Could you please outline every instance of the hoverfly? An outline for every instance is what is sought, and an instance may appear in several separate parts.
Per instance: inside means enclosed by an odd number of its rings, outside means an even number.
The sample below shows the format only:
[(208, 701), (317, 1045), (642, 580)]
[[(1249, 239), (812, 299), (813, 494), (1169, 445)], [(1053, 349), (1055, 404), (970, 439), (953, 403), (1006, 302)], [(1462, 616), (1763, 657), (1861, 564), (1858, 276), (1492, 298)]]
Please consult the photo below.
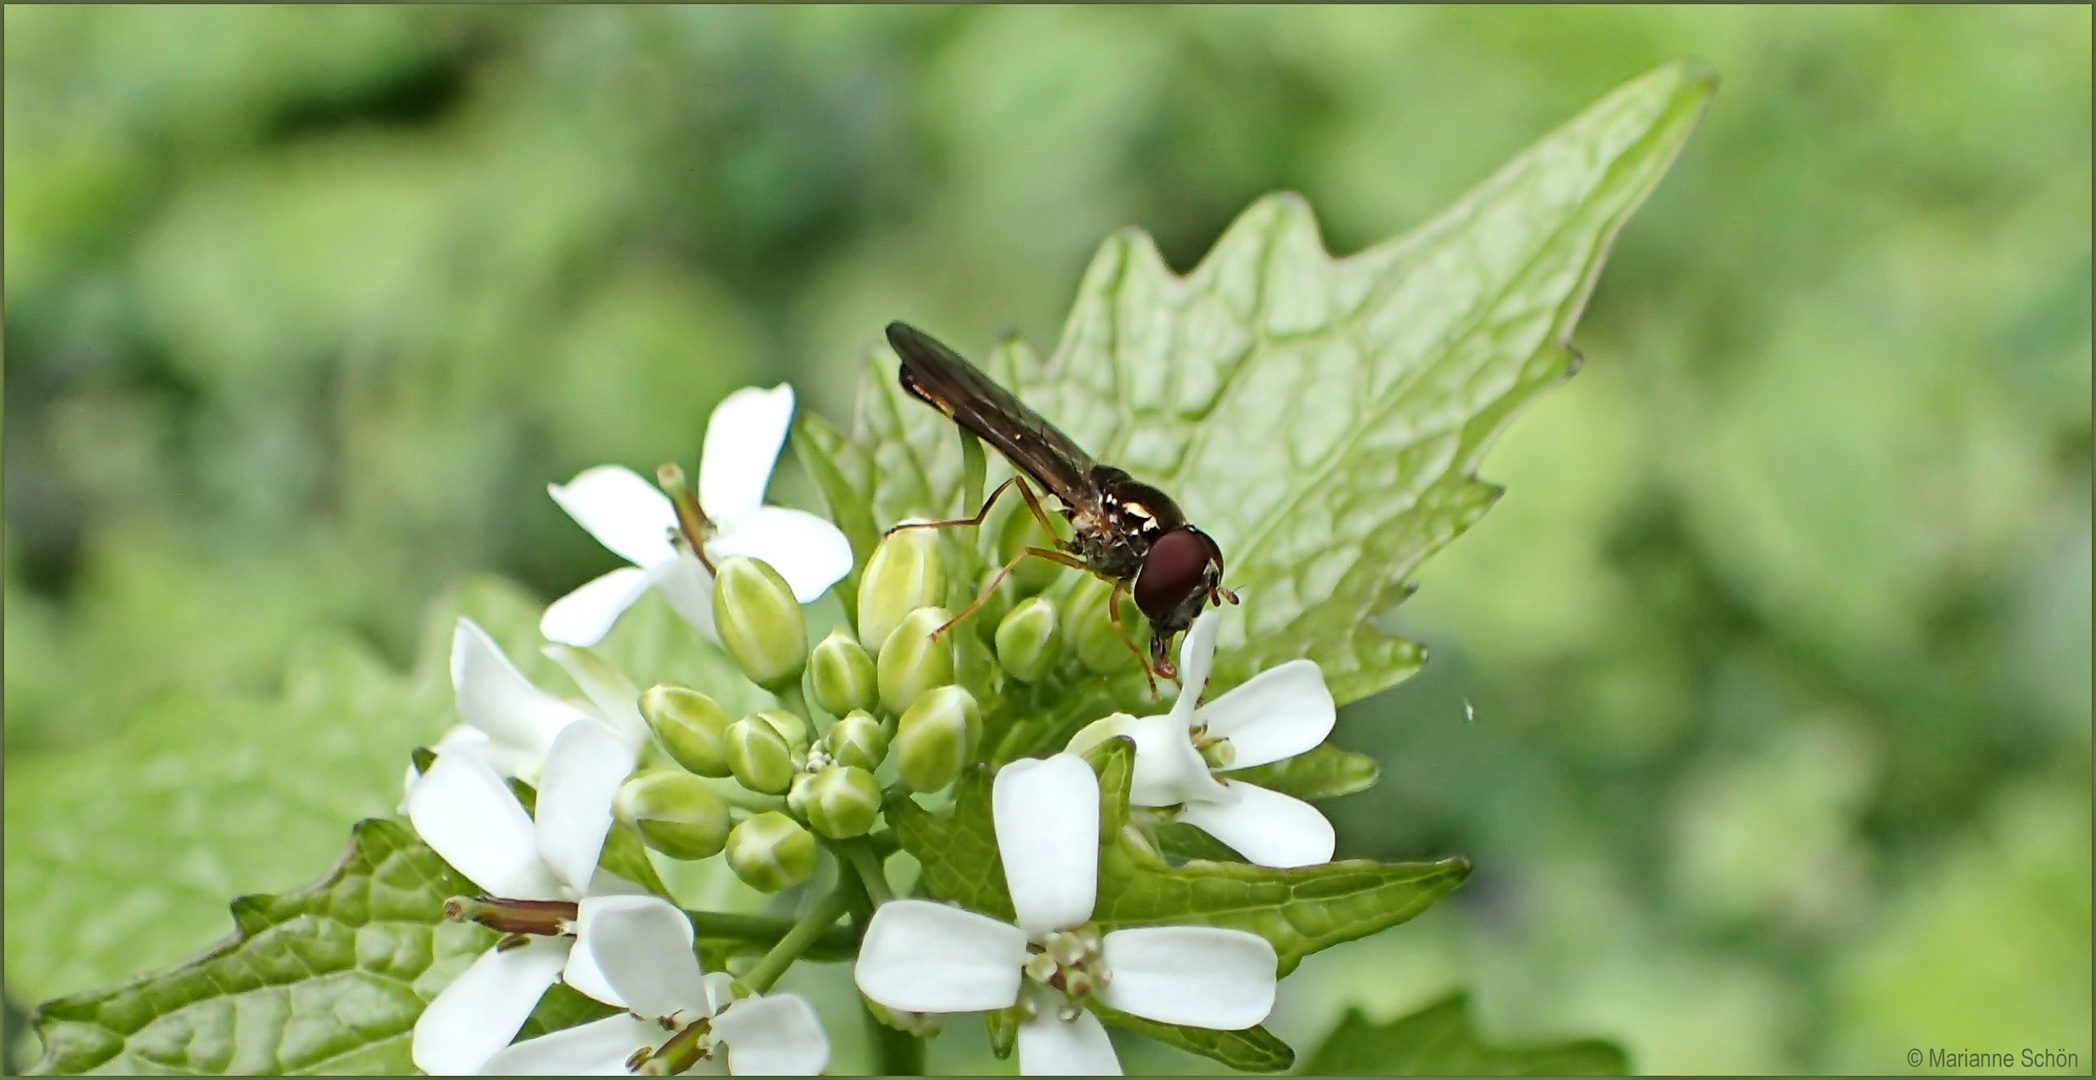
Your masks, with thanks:
[[(1055, 533), (1026, 477), (1054, 496), (1074, 535), (1054, 548), (1029, 547), (999, 571), (979, 597), (937, 632), (945, 631), (981, 606), (1018, 562), (1033, 556), (1094, 573), (1114, 583), (1107, 612), (1149, 675), (1177, 679), (1168, 651), (1173, 637), (1189, 628), (1204, 604), (1237, 603), (1237, 596), (1220, 585), (1225, 561), (1216, 541), (1188, 522), (1172, 498), (1118, 468), (1099, 463), (1062, 432), (945, 345), (905, 323), (890, 322), (885, 336), (901, 359), (899, 382), (905, 391), (939, 410), (969, 433), (996, 448), (1019, 472), (992, 492), (974, 518), (903, 525), (895, 528), (979, 525), (1006, 487), (1016, 486), (1036, 520), (1054, 537)], [(1120, 623), (1120, 599), (1129, 592), (1153, 629), (1146, 657)]]

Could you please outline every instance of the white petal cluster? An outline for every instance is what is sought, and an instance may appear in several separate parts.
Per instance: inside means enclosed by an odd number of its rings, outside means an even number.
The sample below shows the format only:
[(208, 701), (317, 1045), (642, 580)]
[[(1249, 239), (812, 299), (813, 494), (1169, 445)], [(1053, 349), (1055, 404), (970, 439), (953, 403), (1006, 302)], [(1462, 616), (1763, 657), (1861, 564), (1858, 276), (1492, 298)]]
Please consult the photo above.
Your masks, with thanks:
[(1195, 621), (1182, 642), (1180, 660), (1182, 691), (1167, 714), (1137, 718), (1121, 712), (1090, 724), (1072, 739), (1068, 749), (1078, 752), (1117, 736), (1128, 736), (1137, 746), (1129, 800), (1133, 806), (1178, 807), (1178, 819), (1198, 827), (1258, 865), (1289, 868), (1328, 862), (1335, 848), (1335, 832), (1327, 819), (1307, 802), (1245, 782), (1221, 778), (1202, 751), (1206, 745), (1233, 770), (1271, 763), (1308, 751), (1323, 742), (1336, 721), (1335, 703), (1314, 660), (1298, 659), (1271, 668), (1204, 705), (1199, 700), (1211, 670), (1221, 612), (1212, 608)]
[[(536, 819), (527, 815), (500, 775), (476, 755), (444, 751), (408, 795), (408, 816), (422, 840), (488, 896), (517, 900), (579, 900), (586, 925), (590, 908), (606, 899), (643, 893), (641, 887), (598, 869), (599, 854), (612, 822), (613, 797), (636, 763), (632, 746), (594, 719), (563, 727), (548, 750), (536, 802)], [(520, 947), (489, 949), (439, 994), (416, 1022), (411, 1053), (416, 1066), (431, 1074), (472, 1074), (512, 1040), (546, 989), (557, 980), (608, 1004), (625, 1004), (593, 962), (585, 936), (533, 938)]]
[(853, 975), (864, 996), (894, 1011), (937, 1014), (1021, 1008), (1017, 1037), (1021, 1073), (1031, 1075), (1117, 1075), (1120, 1065), (1102, 1024), (1081, 1002), (1088, 996), (1113, 1009), (1165, 1023), (1232, 1031), (1263, 1022), (1275, 999), (1277, 957), (1270, 943), (1256, 935), (1232, 929), (1180, 926), (1116, 929), (1101, 935), (1088, 926), (1097, 897), (1099, 786), (1091, 767), (1073, 754), (1060, 754), (1047, 759), (1014, 761), (997, 773), (992, 792), (993, 827), (1018, 925), (949, 905), (902, 899), (880, 906), (868, 926)]
[(677, 1037), (694, 1038), (690, 1052), (697, 1062), (740, 1075), (818, 1075), (827, 1065), (830, 1051), (827, 1037), (810, 1005), (794, 994), (735, 996), (727, 974), (703, 972), (693, 950), (693, 930), (685, 914), (666, 901), (650, 895), (602, 900), (582, 915), (576, 949), (589, 949), (592, 961), (624, 1004), (627, 1012), (514, 1044), (491, 1057), (482, 1070), (493, 1075), (594, 1075), (627, 1073), (631, 1064), (660, 1053)]
[[(763, 497), (789, 428), (795, 399), (790, 385), (769, 389), (745, 388), (728, 395), (715, 409), (708, 424), (698, 479), (698, 498), (713, 531), (702, 541), (707, 558), (716, 561), (740, 554), (762, 559), (782, 576), (802, 603), (812, 602), (852, 569), (852, 552), (843, 534), (829, 522), (807, 512), (763, 505)], [(586, 647), (601, 640), (622, 613), (650, 589), (656, 589), (683, 618), (709, 636), (713, 634), (712, 578), (701, 559), (681, 539), (674, 505), (658, 487), (622, 466), (599, 466), (580, 473), (566, 485), (549, 485), (551, 497), (596, 539), (632, 565), (603, 574), (553, 603), (542, 616), (541, 631), (551, 641)]]
[[(434, 744), (437, 752), (476, 757), (498, 774), (536, 785), (553, 742), (566, 727), (578, 721), (596, 720), (637, 750), (648, 741), (648, 729), (637, 708), (638, 690), (621, 672), (587, 650), (558, 644), (545, 647), (546, 654), (561, 665), (589, 697), (588, 706), (569, 702), (539, 689), (524, 676), (479, 625), (463, 616), (455, 626), (450, 665), (459, 721)], [(411, 765), (405, 783), (411, 792), (419, 776)]]

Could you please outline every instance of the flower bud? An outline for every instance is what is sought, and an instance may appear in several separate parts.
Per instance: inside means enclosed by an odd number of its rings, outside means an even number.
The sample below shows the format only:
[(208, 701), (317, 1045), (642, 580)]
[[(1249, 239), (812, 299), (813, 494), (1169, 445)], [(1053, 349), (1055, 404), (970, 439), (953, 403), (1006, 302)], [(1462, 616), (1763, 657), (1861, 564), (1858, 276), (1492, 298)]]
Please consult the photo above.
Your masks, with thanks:
[(639, 699), (639, 709), (671, 758), (686, 770), (707, 777), (724, 777), (730, 774), (722, 735), (732, 719), (726, 710), (705, 694), (681, 686), (657, 685), (643, 692)]
[(803, 810), (809, 823), (817, 833), (835, 840), (865, 835), (871, 828), (882, 806), (881, 791), (872, 774), (863, 768), (833, 764), (812, 775), (803, 794)]
[(732, 871), (745, 883), (763, 892), (775, 893), (807, 880), (812, 876), (816, 861), (816, 844), (813, 835), (787, 815), (777, 811), (766, 811), (739, 823), (729, 832), (726, 848), (726, 860)]
[(809, 655), (802, 612), (789, 585), (770, 566), (758, 560), (737, 556), (719, 562), (713, 597), (714, 618), (721, 642), (742, 669), (755, 683), (775, 692), (797, 683)]
[(931, 634), (952, 617), (941, 608), (923, 607), (912, 611), (897, 624), (880, 650), (877, 661), (877, 683), (881, 703), (894, 713), (904, 712), (925, 690), (952, 682), (954, 677), (953, 645), (942, 637), (935, 640)]
[(660, 769), (640, 774), (619, 788), (613, 810), (619, 819), (634, 826), (648, 845), (676, 860), (705, 859), (721, 851), (729, 831), (729, 812), (721, 799), (696, 776), (680, 770)]
[(937, 531), (925, 528), (912, 528), (891, 532), (881, 540), (867, 562), (858, 593), (858, 626), (860, 642), (877, 656), (898, 624), (913, 610), (943, 603), (946, 585)]
[(871, 710), (878, 701), (875, 664), (865, 650), (843, 627), (835, 630), (816, 646), (810, 658), (810, 679), (816, 702), (828, 713), (840, 717), (855, 710)]
[(798, 716), (785, 710), (765, 710), (753, 715), (773, 728), (785, 741), (796, 758), (804, 756), (809, 744), (807, 724)]
[(965, 688), (951, 685), (934, 688), (921, 695), (900, 717), (895, 743), (900, 779), (915, 792), (930, 792), (942, 789), (955, 779), (971, 755), (980, 736), (979, 710), (975, 699)]
[(752, 791), (768, 794), (781, 794), (788, 789), (795, 771), (790, 746), (778, 730), (760, 716), (750, 716), (734, 721), (725, 729), (725, 759), (736, 781)]
[(876, 769), (886, 758), (889, 747), (889, 738), (879, 722), (866, 711), (854, 711), (843, 716), (823, 734), (822, 748), (838, 763), (868, 770)]
[(1005, 673), (1023, 682), (1036, 681), (1051, 669), (1058, 656), (1060, 615), (1054, 603), (1044, 597), (1036, 596), (1022, 602), (1003, 618), (996, 631), (995, 644), (999, 664)]
[(1122, 631), (1114, 626), (1108, 614), (1107, 601), (1114, 591), (1111, 582), (1089, 575), (1071, 594), (1067, 611), (1067, 641), (1073, 652), (1086, 667), (1096, 673), (1105, 674), (1123, 669), (1134, 659)]

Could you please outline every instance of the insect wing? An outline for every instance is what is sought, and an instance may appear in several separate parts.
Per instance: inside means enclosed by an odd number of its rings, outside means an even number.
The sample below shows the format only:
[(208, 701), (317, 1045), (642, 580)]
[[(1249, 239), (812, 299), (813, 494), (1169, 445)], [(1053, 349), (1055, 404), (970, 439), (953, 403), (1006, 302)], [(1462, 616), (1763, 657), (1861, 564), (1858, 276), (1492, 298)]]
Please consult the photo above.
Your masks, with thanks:
[(1095, 461), (1074, 441), (977, 368), (934, 339), (904, 323), (894, 322), (887, 327), (887, 339), (900, 357), (899, 381), (906, 391), (929, 404), (990, 445), (1072, 507), (1091, 508), (1099, 503), (1099, 493), (1089, 477)]

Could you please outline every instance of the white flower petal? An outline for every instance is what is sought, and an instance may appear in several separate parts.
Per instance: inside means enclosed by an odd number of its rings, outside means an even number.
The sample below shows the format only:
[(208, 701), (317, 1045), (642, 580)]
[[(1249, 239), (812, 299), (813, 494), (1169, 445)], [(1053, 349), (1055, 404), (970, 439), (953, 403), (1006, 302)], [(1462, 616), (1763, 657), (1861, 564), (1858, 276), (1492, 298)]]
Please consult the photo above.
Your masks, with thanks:
[(1115, 713), (1088, 724), (1071, 737), (1064, 749), (1069, 753), (1081, 755), (1115, 737), (1128, 736), (1137, 719), (1128, 713)]
[(1099, 836), (1099, 788), (1096, 775), (1083, 759), (1065, 752), (1045, 759), (1021, 759), (1005, 765), (993, 780), (992, 807), (997, 845), (1019, 926), (1033, 934), (1077, 926), (1090, 918), (1096, 899)]
[(645, 1017), (670, 1017), (687, 1023), (712, 1015), (701, 968), (692, 948), (693, 931), (686, 915), (667, 901), (653, 896), (617, 896), (583, 899), (578, 916), (577, 953), (587, 952), (626, 1008)]
[(1021, 1023), (1016, 1034), (1020, 1075), (1121, 1075), (1122, 1071), (1108, 1034), (1097, 1017), (1087, 1010), (1080, 1011), (1074, 1021), (1063, 1021), (1056, 1015), (1062, 1001), (1055, 995), (1038, 986), (1029, 986), (1027, 991), (1035, 1006), (1035, 1016)]
[(702, 510), (726, 532), (746, 521), (760, 506), (775, 463), (787, 434), (794, 406), (794, 394), (790, 385), (782, 384), (768, 391), (750, 386), (731, 393), (718, 404), (709, 419), (699, 471), (698, 492)]
[(536, 802), (536, 848), (540, 858), (577, 894), (586, 891), (594, 875), (606, 836), (612, 824), (611, 808), (618, 789), (635, 768), (635, 749), (607, 727), (592, 720), (571, 725), (558, 736), (549, 751)]
[(626, 1061), (638, 1049), (656, 1047), (671, 1035), (655, 1023), (622, 1013), (513, 1044), (493, 1056), (480, 1071), (485, 1075), (628, 1075)]
[(593, 952), (582, 947), (579, 935), (561, 973), (561, 980), (574, 990), (594, 1000), (624, 1008), (625, 1002), (606, 977)]
[(1271, 668), (1197, 709), (1195, 721), (1206, 724), (1209, 734), (1228, 737), (1235, 752), (1232, 768), (1252, 767), (1298, 755), (1320, 745), (1335, 725), (1336, 705), (1316, 662), (1300, 658)]
[(1130, 803), (1143, 806), (1167, 806), (1190, 801), (1222, 798), (1224, 793), (1212, 774), (1207, 762), (1193, 746), (1184, 717), (1175, 712), (1136, 719), (1124, 731), (1136, 744), (1136, 757), (1131, 777)]
[(457, 711), (463, 721), (487, 733), (494, 742), (527, 751), (535, 757), (542, 757), (562, 727), (587, 714), (532, 685), (480, 627), (469, 619), (461, 618), (455, 628), (451, 664)]
[[(600, 576), (554, 601), (541, 616), (540, 633), (549, 640), (575, 646), (593, 646), (604, 638), (618, 619), (652, 584), (648, 571), (633, 567), (622, 567)], [(673, 565), (667, 560), (662, 565)]]
[(1103, 940), (1102, 958), (1111, 977), (1097, 996), (1110, 1007), (1158, 1022), (1221, 1030), (1239, 1030), (1263, 1022), (1273, 1007), (1276, 989), (1277, 954), (1268, 940), (1245, 931), (1213, 927), (1169, 926), (1111, 931)]
[(1183, 639), (1180, 652), (1179, 672), (1182, 691), (1173, 708), (1173, 712), (1191, 712), (1209, 678), (1221, 621), (1221, 609), (1209, 608), (1196, 618)]
[(852, 570), (853, 558), (849, 542), (838, 528), (822, 518), (803, 511), (770, 506), (761, 507), (731, 529), (725, 527), (707, 545), (708, 555), (718, 561), (737, 554), (757, 558), (771, 565), (789, 585), (800, 603), (811, 603)]
[(628, 742), (638, 747), (648, 742), (649, 730), (637, 707), (639, 690), (627, 676), (603, 657), (587, 649), (561, 644), (545, 646), (543, 653), (560, 665), (586, 694), (602, 719)]
[(690, 551), (680, 549), (675, 558), (650, 568), (649, 582), (684, 620), (710, 640), (718, 640), (712, 613), (713, 579), (703, 564)]
[(428, 773), (417, 781), (407, 800), (409, 817), (419, 837), (457, 870), (490, 895), (521, 899), (552, 899), (560, 896), (560, 885), (538, 856), (532, 822), (502, 779), (475, 756), (455, 752), (439, 755)]
[(819, 1075), (827, 1066), (831, 1048), (821, 1023), (808, 1003), (793, 993), (764, 997), (753, 997), (736, 1002), (714, 1019), (713, 1033), (726, 1044), (728, 1071), (740, 1075)]
[(563, 939), (537, 938), (520, 947), (504, 951), (488, 950), (439, 993), (418, 1019), (412, 1032), (411, 1057), (417, 1067), (431, 1075), (463, 1075), (475, 1073), (513, 1038), (560, 971), (569, 943)]
[(669, 558), (672, 551), (669, 536), (678, 524), (672, 503), (656, 484), (621, 466), (600, 466), (583, 471), (566, 485), (549, 485), (549, 495), (580, 525), (607, 548), (635, 565), (646, 568)]
[(894, 1010), (937, 1013), (982, 1011), (1008, 1007), (1017, 1000), (1022, 968), (1027, 959), (1025, 931), (987, 916), (924, 900), (897, 900), (880, 906), (870, 921), (853, 971), (857, 987), (869, 998)]
[(1335, 832), (1329, 821), (1310, 803), (1238, 780), (1227, 783), (1228, 798), (1212, 802), (1188, 802), (1179, 819), (1197, 827), (1257, 864), (1280, 869), (1330, 862), (1335, 846)]

